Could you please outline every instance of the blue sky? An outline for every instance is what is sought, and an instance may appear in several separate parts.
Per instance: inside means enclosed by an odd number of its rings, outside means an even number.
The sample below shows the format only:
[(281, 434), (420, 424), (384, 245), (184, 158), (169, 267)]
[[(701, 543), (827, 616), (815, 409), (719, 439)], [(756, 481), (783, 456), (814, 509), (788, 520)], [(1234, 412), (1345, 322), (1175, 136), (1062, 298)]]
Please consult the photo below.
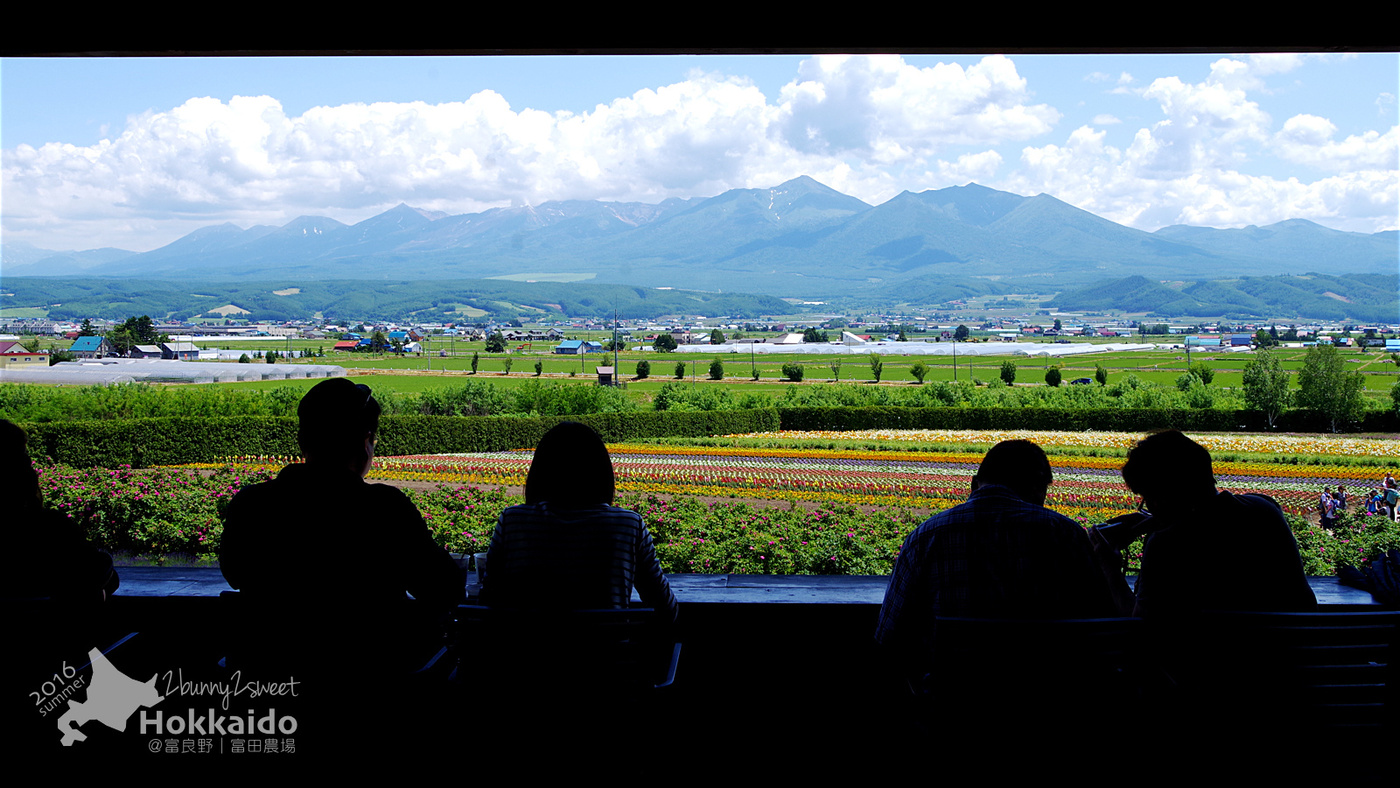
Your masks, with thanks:
[(897, 194), (975, 182), (1024, 195), (1044, 192), (1127, 225), (1149, 230), (1180, 223), (1227, 227), (1305, 218), (1339, 229), (1371, 233), (1400, 225), (1399, 129), (1400, 55), (1365, 55), (715, 56), (9, 59), (0, 62), (0, 152), (3, 237), (53, 249), (155, 248), (209, 223), (281, 224), (306, 213), (355, 222), (402, 203), (455, 214), (563, 198), (658, 202), (669, 197), (708, 197), (730, 188), (763, 188), (805, 174), (875, 205)]

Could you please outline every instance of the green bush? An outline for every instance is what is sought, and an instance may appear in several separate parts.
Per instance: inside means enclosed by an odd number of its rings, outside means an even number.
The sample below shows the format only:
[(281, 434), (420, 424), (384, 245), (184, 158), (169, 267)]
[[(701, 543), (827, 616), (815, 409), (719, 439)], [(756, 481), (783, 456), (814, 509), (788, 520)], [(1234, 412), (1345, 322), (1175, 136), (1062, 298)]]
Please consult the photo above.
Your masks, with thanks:
[(871, 369), (874, 380), (878, 383), (882, 377), (883, 367), (883, 360), (881, 355), (875, 352), (871, 352), (868, 357), (869, 364)]
[(136, 472), (124, 467), (82, 470), (60, 466), (41, 466), (41, 485), (45, 492), (45, 505), (67, 515), (79, 526), (86, 538), (106, 549), (161, 558), (174, 553), (211, 557), (217, 556), (221, 540), (223, 509), (237, 489), (270, 478), (266, 472), (224, 468), (207, 475), (182, 471)]
[[(194, 463), (216, 463), (239, 457), (298, 457), (295, 417), (237, 417), (233, 418), (169, 418), (20, 424), (28, 434), (30, 455), (38, 460), (81, 468), (145, 467)], [(576, 421), (591, 425), (609, 442), (669, 437), (691, 437), (777, 430), (780, 421), (776, 409), (739, 408), (736, 404), (726, 409), (704, 410), (679, 408), (674, 412), (650, 411), (622, 411), (528, 417), (382, 416), (377, 452), (385, 456), (434, 453), (507, 450), (534, 447), (547, 430), (562, 421)], [(608, 396), (621, 394), (610, 387), (572, 387)]]
[(636, 369), (636, 377), (639, 379), (644, 379), (649, 377), (651, 369), (650, 361), (646, 360), (641, 360), (637, 362)]
[(1173, 409), (1051, 408), (950, 407), (782, 407), (779, 411), (783, 430), (823, 430), (836, 431), (878, 429), (978, 429), (1001, 430), (1016, 429), (1082, 431), (1117, 431), (1140, 432), (1161, 429), (1177, 429), (1193, 431), (1226, 431), (1239, 429), (1241, 413), (1233, 411)]
[(792, 382), (802, 382), (804, 375), (804, 369), (801, 364), (791, 363), (786, 363), (782, 365), (781, 370), (783, 377)]
[(709, 367), (709, 378), (712, 380), (722, 380), (724, 376), (724, 369), (722, 360), (716, 357), (711, 363)]

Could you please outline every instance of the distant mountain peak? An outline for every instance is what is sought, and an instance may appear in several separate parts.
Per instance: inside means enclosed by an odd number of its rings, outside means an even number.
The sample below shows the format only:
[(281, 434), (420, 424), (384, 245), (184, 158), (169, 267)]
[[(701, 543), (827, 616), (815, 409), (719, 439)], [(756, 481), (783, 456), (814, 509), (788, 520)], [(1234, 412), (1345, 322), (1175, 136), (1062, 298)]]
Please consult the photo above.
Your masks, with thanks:
[(818, 190), (832, 192), (837, 191), (806, 175), (801, 175), (770, 188), (769, 191), (790, 191), (799, 189), (806, 190)]
[(1397, 267), (1395, 235), (1338, 232), (1302, 219), (1245, 231), (1180, 227), (1149, 233), (1121, 225), (1045, 193), (1030, 196), (1002, 191), (974, 182), (916, 193), (906, 191), (876, 207), (804, 175), (799, 175), (771, 187), (730, 189), (715, 197), (669, 198), (658, 204), (568, 199), (448, 216), (400, 203), (349, 228), (325, 216), (300, 216), (279, 228), (260, 226), (244, 231), (231, 223), (203, 228), (158, 250), (92, 267), (92, 273), (250, 276), (272, 271), (310, 278), (344, 276), (347, 270), (427, 278), (531, 271), (586, 274), (629, 285), (659, 283), (727, 290), (739, 279), (776, 293), (847, 292), (855, 282), (893, 281), (937, 273), (939, 277), (980, 275), (991, 269), (1002, 275), (1092, 274), (1094, 280), (1144, 273), (1148, 278), (1272, 274), (1326, 264), (1357, 273), (1393, 273)]

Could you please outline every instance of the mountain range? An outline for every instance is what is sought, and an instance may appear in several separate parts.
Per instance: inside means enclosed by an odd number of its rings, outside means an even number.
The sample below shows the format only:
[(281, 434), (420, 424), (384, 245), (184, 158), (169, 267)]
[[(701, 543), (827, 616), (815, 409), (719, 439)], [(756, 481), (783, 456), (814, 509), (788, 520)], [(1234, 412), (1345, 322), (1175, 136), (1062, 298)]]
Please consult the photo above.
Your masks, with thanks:
[(804, 176), (767, 189), (734, 189), (708, 199), (671, 199), (658, 204), (587, 201), (561, 201), (461, 215), (430, 213), (403, 204), (351, 226), (322, 216), (302, 216), (281, 227), (220, 225), (199, 229), (163, 247), (140, 254), (111, 249), (59, 253), (6, 243), (3, 262), (6, 276), (68, 275), (219, 280), (316, 280), (549, 279), (808, 297), (901, 291), (903, 283), (974, 279), (1037, 282), (1042, 293), (1139, 275), (1149, 280), (1197, 280), (1308, 273), (1391, 275), (1400, 269), (1400, 239), (1395, 231), (1370, 234), (1336, 231), (1302, 219), (1237, 230), (1172, 225), (1150, 233), (1123, 226), (1044, 194), (1027, 197), (972, 184), (917, 193), (905, 192), (875, 207)]

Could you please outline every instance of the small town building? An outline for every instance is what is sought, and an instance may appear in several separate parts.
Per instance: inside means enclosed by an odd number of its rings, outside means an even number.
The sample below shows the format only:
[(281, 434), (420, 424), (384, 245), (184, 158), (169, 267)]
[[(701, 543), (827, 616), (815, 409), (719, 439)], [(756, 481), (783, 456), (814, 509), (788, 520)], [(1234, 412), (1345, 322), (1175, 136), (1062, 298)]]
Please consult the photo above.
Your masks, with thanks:
[(600, 352), (603, 350), (601, 343), (595, 341), (573, 340), (565, 340), (554, 348), (554, 354), (578, 354)]
[(93, 359), (102, 358), (115, 352), (112, 343), (102, 336), (87, 336), (78, 338), (69, 348), (69, 352), (79, 359)]
[(48, 351), (28, 351), (20, 342), (12, 341), (0, 341), (0, 368), (43, 368), (49, 365), (50, 355)]
[(195, 344), (188, 342), (170, 342), (166, 343), (162, 343), (160, 347), (163, 352), (162, 358), (167, 359), (185, 361), (197, 361), (199, 357), (199, 349)]

